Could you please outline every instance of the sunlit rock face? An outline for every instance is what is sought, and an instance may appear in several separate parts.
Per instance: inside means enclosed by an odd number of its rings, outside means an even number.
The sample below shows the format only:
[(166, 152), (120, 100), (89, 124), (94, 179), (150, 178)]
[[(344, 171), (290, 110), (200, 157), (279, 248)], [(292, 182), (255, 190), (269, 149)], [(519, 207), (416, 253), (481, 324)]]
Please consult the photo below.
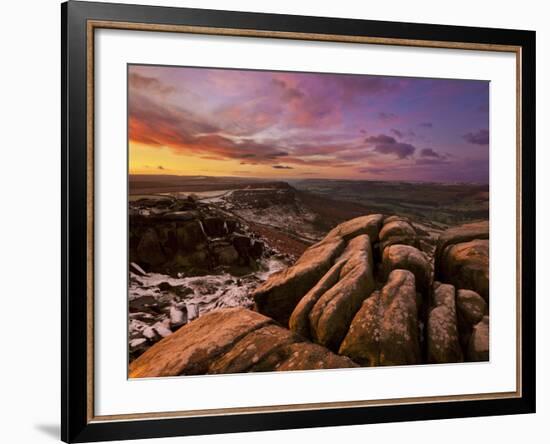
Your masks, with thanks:
[[(195, 203), (191, 214), (174, 214), (173, 208), (154, 216), (161, 226), (150, 227), (141, 218), (134, 233), (136, 246), (130, 268), (130, 377), (146, 377), (250, 372), (452, 363), (489, 360), (488, 223), (478, 223), (455, 227), (443, 232), (428, 233), (408, 218), (375, 214), (358, 217), (342, 223), (329, 230), (324, 238), (304, 249), (296, 260), (280, 254), (270, 241), (251, 232), (245, 222), (221, 216)], [(153, 272), (162, 264), (174, 264), (173, 259), (184, 252), (187, 258), (166, 272)], [(204, 252), (206, 266), (191, 260), (199, 252)]]
[(336, 355), (325, 348), (304, 340), (290, 331), (277, 325), (273, 320), (258, 313), (244, 308), (233, 308), (213, 311), (190, 323), (156, 344), (131, 363), (128, 374), (132, 378), (245, 372), (255, 371), (310, 370), (328, 368), (352, 368), (358, 365), (346, 357)]
[[(282, 324), (287, 325), (294, 310), (300, 301), (323, 277), (337, 261), (338, 258), (346, 249), (351, 242), (349, 253), (354, 249), (353, 239), (366, 234), (368, 247), (357, 248), (356, 258), (348, 259), (350, 266), (342, 268), (347, 275), (350, 271), (352, 261), (356, 264), (355, 272), (351, 273), (348, 279), (355, 279), (359, 285), (367, 285), (362, 291), (362, 296), (351, 297), (351, 312), (358, 310), (357, 299), (359, 304), (372, 290), (372, 252), (371, 239), (377, 240), (380, 227), (383, 219), (382, 215), (370, 215), (347, 221), (331, 230), (323, 240), (309, 248), (298, 260), (295, 265), (274, 276), (255, 291), (253, 295), (258, 311), (272, 317)], [(313, 314), (315, 325), (319, 320), (318, 311)], [(335, 340), (327, 340), (332, 346), (337, 347)], [(322, 304), (333, 298), (328, 295), (323, 300)], [(358, 273), (363, 274), (364, 278), (352, 277)], [(336, 303), (336, 299), (329, 309)]]

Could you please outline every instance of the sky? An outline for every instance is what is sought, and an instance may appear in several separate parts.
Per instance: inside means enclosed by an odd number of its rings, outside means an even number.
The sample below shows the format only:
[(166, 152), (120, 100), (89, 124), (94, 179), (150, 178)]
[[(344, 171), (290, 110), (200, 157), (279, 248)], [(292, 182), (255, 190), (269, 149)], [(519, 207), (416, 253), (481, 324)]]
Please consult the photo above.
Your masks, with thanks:
[(297, 179), (311, 178), (489, 183), (489, 82), (478, 80), (440, 79), (322, 73), (309, 73), (136, 65), (128, 67), (128, 107), (129, 167), (131, 174), (161, 174), (229, 176)]

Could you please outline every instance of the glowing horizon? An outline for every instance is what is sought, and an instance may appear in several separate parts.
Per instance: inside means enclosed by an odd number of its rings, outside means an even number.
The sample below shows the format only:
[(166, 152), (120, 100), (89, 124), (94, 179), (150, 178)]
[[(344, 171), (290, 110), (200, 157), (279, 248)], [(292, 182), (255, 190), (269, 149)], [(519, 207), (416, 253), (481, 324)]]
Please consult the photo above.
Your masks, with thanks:
[(129, 166), (130, 174), (151, 174), (289, 179), (325, 178), (330, 179), (427, 181), (432, 182), (468, 182), (489, 183), (489, 83), (485, 81), (413, 78), (361, 75), (310, 73), (131, 65), (128, 70), (128, 102)]

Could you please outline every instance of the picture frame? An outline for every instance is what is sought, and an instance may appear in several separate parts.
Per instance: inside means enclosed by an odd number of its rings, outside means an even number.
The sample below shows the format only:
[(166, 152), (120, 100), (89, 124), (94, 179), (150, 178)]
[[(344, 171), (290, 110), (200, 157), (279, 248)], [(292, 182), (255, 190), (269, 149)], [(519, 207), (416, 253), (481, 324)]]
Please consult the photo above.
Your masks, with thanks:
[[(61, 5), (62, 41), (62, 127), (62, 277), (62, 317), (61, 434), (64, 442), (84, 442), (345, 425), (498, 415), (534, 413), (536, 396), (535, 357), (535, 32), (529, 31), (313, 17), (70, 1)], [(275, 39), (289, 45), (293, 42), (318, 42), (399, 47), (411, 49), (464, 50), (490, 54), (506, 53), (515, 56), (516, 77), (515, 142), (516, 169), (505, 174), (516, 179), (516, 203), (515, 236), (516, 255), (513, 267), (516, 271), (516, 297), (515, 391), (431, 396), (286, 404), (245, 407), (148, 412), (139, 410), (131, 414), (96, 414), (97, 350), (95, 340), (97, 308), (94, 304), (94, 296), (100, 277), (94, 273), (97, 230), (94, 208), (101, 196), (94, 192), (106, 175), (95, 170), (96, 159), (94, 143), (100, 130), (94, 123), (97, 117), (94, 100), (97, 48), (94, 43), (95, 33), (101, 29), (139, 33), (142, 39), (153, 33), (180, 35)]]

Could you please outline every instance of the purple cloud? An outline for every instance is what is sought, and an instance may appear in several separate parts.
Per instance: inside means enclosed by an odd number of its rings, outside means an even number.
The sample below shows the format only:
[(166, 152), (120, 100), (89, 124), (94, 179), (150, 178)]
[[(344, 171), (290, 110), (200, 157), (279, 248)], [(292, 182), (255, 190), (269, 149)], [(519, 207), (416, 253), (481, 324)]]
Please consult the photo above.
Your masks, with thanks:
[(442, 155), (430, 148), (425, 148), (420, 151), (420, 155), (423, 157), (434, 158), (438, 158), (438, 159), (446, 157)]
[(388, 121), (395, 120), (397, 117), (397, 115), (393, 113), (381, 112), (380, 111), (377, 115), (378, 119), (382, 120), (383, 121)]
[(390, 129), (390, 132), (399, 138), (411, 137), (415, 137), (416, 135), (416, 133), (414, 131), (410, 130), (399, 130), (395, 128), (391, 128), (393, 129)]
[(391, 132), (398, 137), (401, 138), (403, 137), (403, 133), (400, 131), (394, 128), (393, 128), (389, 131)]
[(425, 158), (417, 159), (415, 162), (416, 165), (438, 165), (447, 164), (450, 162), (445, 159), (441, 157), (437, 157), (439, 158)]
[(381, 174), (386, 174), (389, 170), (388, 168), (374, 167), (363, 167), (365, 168), (360, 168), (357, 170), (359, 173), (370, 174), (380, 175)]
[(371, 136), (365, 139), (365, 142), (369, 143), (374, 145), (374, 151), (383, 154), (394, 154), (397, 158), (402, 159), (410, 157), (414, 153), (416, 149), (413, 145), (396, 141), (396, 139), (390, 136), (383, 134), (376, 136)]
[(288, 101), (297, 100), (303, 98), (305, 94), (301, 90), (297, 88), (291, 87), (283, 80), (276, 78), (272, 79), (272, 84), (281, 90), (281, 97), (285, 102)]
[[(134, 66), (129, 69), (128, 130), (131, 146), (131, 164), (134, 169), (145, 168), (137, 157), (133, 157), (134, 143), (146, 148), (153, 157), (156, 150), (166, 150), (169, 156), (180, 154), (218, 162), (211, 167), (249, 174), (277, 175), (276, 171), (299, 177), (307, 168), (324, 167), (315, 173), (335, 177), (351, 177), (355, 174), (369, 173), (379, 179), (394, 178), (420, 180), (436, 178), (446, 179), (481, 177), (487, 171), (481, 168), (474, 174), (470, 168), (463, 168), (461, 163), (469, 153), (468, 144), (480, 145), (476, 155), (482, 156), (487, 148), (488, 136), (477, 128), (488, 128), (488, 115), (477, 113), (487, 108), (488, 86), (470, 81), (423, 79), (337, 74), (233, 70), (199, 68)], [(158, 174), (178, 171), (178, 166), (164, 160), (148, 166)], [(220, 164), (225, 160), (251, 166), (234, 169), (232, 164)], [(439, 112), (444, 105), (446, 113)], [(158, 168), (161, 163), (165, 171)]]
[(166, 85), (158, 79), (153, 77), (144, 76), (134, 72), (129, 74), (128, 79), (130, 88), (133, 88), (137, 90), (148, 90), (152, 92), (156, 92), (162, 94), (166, 94), (174, 92), (176, 88)]
[(462, 136), (464, 140), (471, 144), (480, 145), (489, 145), (489, 131), (486, 129), (481, 129), (476, 132), (470, 132)]

